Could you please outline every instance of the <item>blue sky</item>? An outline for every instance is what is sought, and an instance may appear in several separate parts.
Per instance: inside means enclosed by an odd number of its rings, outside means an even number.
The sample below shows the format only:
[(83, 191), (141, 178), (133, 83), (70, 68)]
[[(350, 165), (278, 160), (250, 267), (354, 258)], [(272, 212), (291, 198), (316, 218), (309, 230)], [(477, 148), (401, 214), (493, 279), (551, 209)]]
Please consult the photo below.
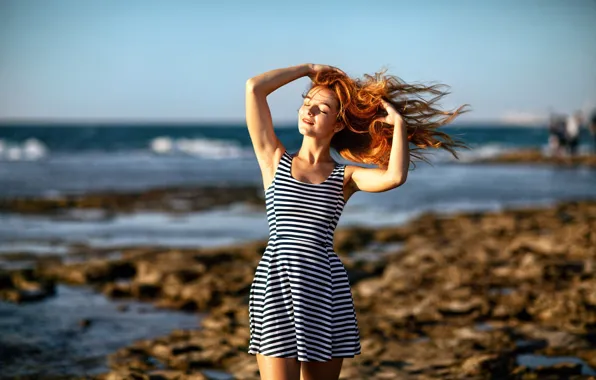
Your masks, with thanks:
[[(576, 109), (592, 110), (596, 102), (596, 0), (446, 1), (305, 1), (287, 3), (278, 1), (256, 1), (52, 0), (0, 0), (0, 120), (15, 119), (191, 121), (242, 121), (244, 117), (244, 86), (246, 79), (267, 70), (308, 62), (335, 65), (355, 77), (384, 68), (406, 80), (420, 82), (439, 81), (450, 85), (452, 93), (443, 103), (446, 108), (469, 102), (474, 111), (462, 117), (462, 121), (524, 121), (543, 117), (550, 108), (560, 112), (570, 112)], [(308, 84), (306, 77), (278, 90), (269, 97), (275, 122), (295, 122), (301, 94)]]

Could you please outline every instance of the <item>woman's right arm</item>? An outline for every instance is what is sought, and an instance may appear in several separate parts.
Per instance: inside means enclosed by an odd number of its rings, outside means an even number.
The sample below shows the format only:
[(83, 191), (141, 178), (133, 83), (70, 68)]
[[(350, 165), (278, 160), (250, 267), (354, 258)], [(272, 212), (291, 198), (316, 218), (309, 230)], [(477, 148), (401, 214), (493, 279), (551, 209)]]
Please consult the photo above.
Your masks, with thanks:
[(273, 180), (274, 173), (276, 168), (274, 167), (280, 159), (285, 149), (274, 132), (270, 110), (266, 98), (271, 93), (282, 86), (301, 77), (310, 75), (312, 72), (312, 64), (303, 64), (286, 68), (272, 70), (249, 79), (246, 83), (246, 121), (250, 136), (254, 149), (263, 177), (263, 181), (265, 190)]

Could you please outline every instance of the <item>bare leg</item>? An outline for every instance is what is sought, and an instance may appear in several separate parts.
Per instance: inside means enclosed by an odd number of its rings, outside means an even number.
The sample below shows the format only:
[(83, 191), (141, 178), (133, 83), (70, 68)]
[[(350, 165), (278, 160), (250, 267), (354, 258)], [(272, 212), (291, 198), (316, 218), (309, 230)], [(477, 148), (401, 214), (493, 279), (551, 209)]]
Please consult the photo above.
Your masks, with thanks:
[(301, 375), (300, 380), (337, 380), (339, 377), (343, 361), (343, 358), (334, 358), (329, 361), (325, 362), (302, 362), (301, 371)]
[(281, 358), (265, 356), (260, 354), (256, 354), (261, 380), (300, 380), (300, 362), (295, 358)]

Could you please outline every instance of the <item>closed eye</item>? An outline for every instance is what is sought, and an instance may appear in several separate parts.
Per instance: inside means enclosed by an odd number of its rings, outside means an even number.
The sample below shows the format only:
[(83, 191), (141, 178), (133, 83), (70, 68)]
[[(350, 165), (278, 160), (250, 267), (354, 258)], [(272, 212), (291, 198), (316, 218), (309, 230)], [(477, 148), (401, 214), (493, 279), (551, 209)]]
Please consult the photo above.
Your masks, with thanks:
[[(319, 107), (318, 107), (321, 113), (326, 114), (328, 114), (328, 112), (326, 112)], [(306, 102), (304, 102), (304, 106), (310, 106), (310, 104)]]

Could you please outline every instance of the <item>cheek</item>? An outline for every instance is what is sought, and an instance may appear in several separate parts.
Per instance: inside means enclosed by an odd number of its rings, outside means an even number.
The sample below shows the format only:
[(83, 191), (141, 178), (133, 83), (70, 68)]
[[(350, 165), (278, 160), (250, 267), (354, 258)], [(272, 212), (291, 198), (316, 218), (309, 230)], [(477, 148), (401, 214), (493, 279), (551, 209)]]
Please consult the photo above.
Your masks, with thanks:
[(317, 120), (318, 124), (325, 129), (331, 129), (333, 128), (334, 120), (331, 118), (325, 115), (324, 117), (319, 117), (321, 118)]

